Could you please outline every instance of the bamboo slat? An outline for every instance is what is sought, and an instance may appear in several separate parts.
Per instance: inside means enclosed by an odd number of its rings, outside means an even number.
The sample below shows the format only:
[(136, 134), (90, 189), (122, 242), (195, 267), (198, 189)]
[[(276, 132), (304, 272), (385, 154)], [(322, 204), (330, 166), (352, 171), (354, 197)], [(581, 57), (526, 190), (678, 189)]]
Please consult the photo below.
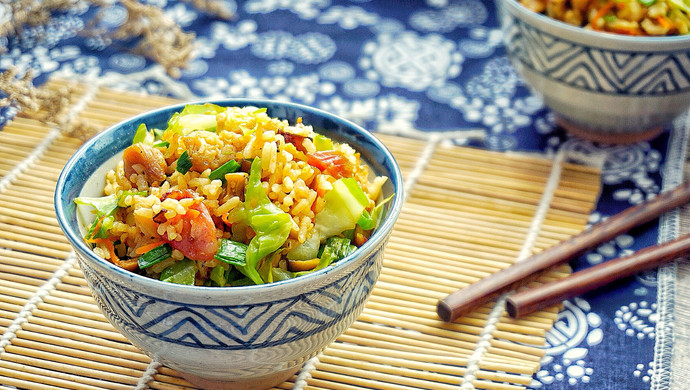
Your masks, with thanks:
[[(383, 271), (360, 318), (318, 357), (303, 389), (458, 389), (495, 303), (490, 302), (451, 324), (442, 322), (435, 314), (436, 301), (447, 294), (512, 264), (520, 255), (553, 168), (551, 161), (534, 155), (496, 152), (376, 134), (397, 158), (407, 185), (406, 203), (386, 248)], [(0, 331), (9, 342), (0, 352), (0, 383), (22, 389), (134, 389), (152, 361), (113, 328), (97, 308), (77, 263), (65, 263), (72, 252), (55, 221), (52, 201), (56, 176), (81, 142), (56, 133), (57, 129), (20, 114), (0, 131), (0, 202)], [(524, 389), (538, 369), (546, 334), (558, 316), (556, 306), (516, 320), (502, 313), (476, 369), (474, 387), (486, 389)], [(601, 188), (598, 169), (566, 163), (531, 251), (537, 252), (584, 230)], [(75, 93), (72, 101), (91, 96), (82, 110), (73, 114), (101, 129), (144, 111), (178, 102), (169, 98), (144, 95), (53, 79), (44, 87), (56, 89), (71, 85)], [(189, 390), (195, 389), (170, 368), (161, 367), (147, 384), (150, 389)], [(530, 284), (535, 285), (569, 274), (568, 266), (552, 269)], [(296, 377), (276, 387), (292, 390)]]

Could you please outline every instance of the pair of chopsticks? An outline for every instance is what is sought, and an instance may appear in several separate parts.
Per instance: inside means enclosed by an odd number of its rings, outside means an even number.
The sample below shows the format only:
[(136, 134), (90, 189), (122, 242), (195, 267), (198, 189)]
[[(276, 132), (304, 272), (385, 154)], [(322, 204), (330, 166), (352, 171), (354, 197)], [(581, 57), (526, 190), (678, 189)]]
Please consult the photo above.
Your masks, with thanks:
[[(496, 296), (507, 291), (530, 276), (549, 267), (563, 263), (600, 244), (608, 241), (636, 226), (649, 222), (666, 212), (690, 202), (690, 183), (686, 183), (673, 190), (665, 192), (646, 202), (629, 208), (589, 228), (567, 240), (512, 265), (496, 273), (451, 294), (438, 302), (437, 311), (439, 317), (445, 321), (452, 321), (470, 312)], [(657, 267), (690, 251), (690, 235), (685, 235), (675, 240), (643, 249), (629, 256), (617, 258), (574, 273), (567, 277), (510, 295), (506, 302), (506, 309), (511, 317), (519, 317), (619, 279), (639, 272)]]

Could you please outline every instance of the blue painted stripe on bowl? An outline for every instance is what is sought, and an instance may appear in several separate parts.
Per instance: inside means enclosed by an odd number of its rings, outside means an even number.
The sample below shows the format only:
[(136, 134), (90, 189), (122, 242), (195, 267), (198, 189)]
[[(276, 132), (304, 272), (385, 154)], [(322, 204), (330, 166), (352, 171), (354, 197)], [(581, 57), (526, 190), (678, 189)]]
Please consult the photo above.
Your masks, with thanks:
[[(241, 350), (249, 348), (267, 348), (285, 344), (320, 333), (326, 332), (331, 328), (343, 323), (343, 319), (358, 314), (368, 297), (377, 278), (378, 269), (372, 268), (379, 254), (368, 258), (368, 263), (324, 288), (342, 292), (345, 284), (354, 284), (354, 289), (344, 296), (331, 294), (335, 303), (345, 310), (339, 311), (326, 310), (331, 314), (323, 318), (311, 317), (299, 311), (281, 310), (297, 304), (305, 305), (323, 313), (317, 301), (323, 290), (314, 291), (298, 296), (267, 303), (227, 306), (220, 304), (198, 305), (184, 304), (147, 295), (122, 286), (115, 286), (113, 281), (95, 274), (86, 266), (83, 271), (94, 281), (95, 297), (111, 323), (137, 336), (142, 335), (163, 341), (194, 348), (224, 350)], [(163, 314), (151, 319), (143, 308), (150, 305), (163, 306), (170, 310), (154, 310)], [(193, 331), (210, 339), (214, 343), (203, 342), (197, 337), (191, 337), (190, 326)], [(209, 312), (223, 312), (219, 318), (207, 318)], [(296, 316), (301, 329), (289, 325)], [(233, 319), (229, 314), (234, 311), (241, 315)], [(181, 329), (187, 332), (175, 338), (175, 335)], [(246, 340), (236, 334), (251, 335)], [(162, 328), (158, 333), (151, 330), (157, 328)]]
[[(557, 81), (576, 89), (610, 95), (641, 96), (669, 96), (688, 93), (690, 89), (690, 49), (683, 51), (657, 52), (652, 53), (635, 51), (602, 49), (574, 43), (533, 26), (523, 20), (512, 19), (506, 27), (513, 31), (507, 35), (506, 50), (525, 67), (549, 79)], [(643, 71), (638, 67), (626, 66), (633, 62), (655, 64)], [(577, 74), (584, 75), (579, 78), (572, 76)]]

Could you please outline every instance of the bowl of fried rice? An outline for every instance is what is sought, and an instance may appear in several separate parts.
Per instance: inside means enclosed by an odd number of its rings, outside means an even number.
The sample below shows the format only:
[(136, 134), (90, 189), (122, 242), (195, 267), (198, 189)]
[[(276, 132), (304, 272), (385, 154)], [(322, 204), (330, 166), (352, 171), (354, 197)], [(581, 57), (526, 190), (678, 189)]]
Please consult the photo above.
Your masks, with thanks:
[(571, 1), (549, 0), (499, 0), (497, 3), (506, 52), (516, 70), (555, 115), (557, 124), (573, 134), (590, 140), (608, 143), (628, 143), (651, 139), (661, 133), (690, 106), (690, 7), (684, 0), (591, 0)]
[(365, 304), (382, 268), (383, 250), (402, 206), (403, 192), (401, 171), (391, 153), (372, 133), (348, 121), (314, 108), (290, 103), (265, 100), (230, 99), (187, 103), (154, 110), (112, 126), (85, 143), (69, 160), (58, 179), (55, 196), (56, 218), (72, 246), (95, 300), (110, 323), (154, 361), (177, 370), (187, 381), (204, 388), (269, 388), (292, 377), (314, 357), (354, 322)]

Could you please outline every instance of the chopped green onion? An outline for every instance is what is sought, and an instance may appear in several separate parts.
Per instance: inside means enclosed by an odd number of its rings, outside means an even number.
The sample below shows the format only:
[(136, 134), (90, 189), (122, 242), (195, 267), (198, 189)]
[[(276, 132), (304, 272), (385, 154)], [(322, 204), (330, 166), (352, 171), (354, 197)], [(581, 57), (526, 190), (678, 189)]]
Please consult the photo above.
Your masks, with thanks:
[(154, 248), (140, 256), (138, 259), (138, 265), (140, 269), (144, 269), (148, 267), (158, 263), (170, 257), (172, 253), (172, 248), (169, 244), (166, 243)]
[(246, 266), (246, 254), (248, 246), (242, 243), (233, 241), (226, 239), (222, 239), (220, 245), (218, 252), (216, 253), (215, 258), (229, 264), (241, 266)]
[(655, 0), (639, 0), (639, 3), (643, 5), (644, 6), (648, 7), (652, 5), (657, 1)]
[(394, 198), (394, 195), (390, 195), (389, 197), (383, 200), (377, 204), (371, 214), (372, 221), (374, 222), (373, 229), (378, 228), (379, 225), (383, 216), (383, 210), (384, 206)]
[(234, 160), (229, 160), (229, 161), (212, 171), (209, 176), (209, 180), (214, 180), (219, 179), (225, 181), (225, 174), (230, 173), (236, 172), (240, 168), (240, 164)]
[(211, 271), (210, 275), (210, 279), (216, 284), (221, 287), (225, 286), (227, 282), (225, 275), (225, 270), (223, 266), (219, 265), (215, 267)]
[(329, 237), (319, 250), (319, 258), (320, 260), (318, 264), (313, 270), (300, 272), (295, 273), (295, 276), (301, 276), (327, 267), (331, 264), (345, 257), (355, 251), (357, 247), (351, 244), (351, 240), (343, 237)]
[(322, 259), (316, 269), (324, 268), (332, 263), (345, 257), (354, 251), (356, 247), (350, 243), (350, 239), (339, 237), (331, 237), (326, 240), (320, 259)]
[(167, 147), (169, 146), (169, 142), (167, 141), (161, 141), (152, 145), (152, 146), (157, 148), (158, 147)]
[(176, 170), (181, 173), (183, 174), (187, 173), (192, 166), (193, 165), (188, 155), (188, 152), (185, 150), (180, 156), (177, 162)]
[(194, 285), (197, 270), (195, 263), (191, 260), (186, 258), (180, 261), (179, 261), (168, 267), (161, 273), (160, 280), (166, 282), (187, 285)]
[(371, 214), (365, 209), (362, 213), (362, 214), (358, 220), (357, 223), (363, 230), (369, 230), (373, 228), (374, 226), (374, 219), (373, 219)]
[(313, 141), (314, 146), (315, 146), (317, 151), (320, 151), (333, 150), (334, 147), (332, 142), (331, 139), (325, 136), (320, 134), (316, 134)]
[(604, 21), (608, 22), (612, 22), (616, 20), (617, 19), (616, 15), (607, 15), (603, 16)]
[(267, 108), (265, 106), (264, 108), (260, 108), (254, 111), (253, 114), (263, 113), (267, 112)]
[(148, 133), (146, 125), (143, 123), (141, 124), (140, 124), (136, 131), (132, 141), (132, 144), (143, 142), (146, 140)]

